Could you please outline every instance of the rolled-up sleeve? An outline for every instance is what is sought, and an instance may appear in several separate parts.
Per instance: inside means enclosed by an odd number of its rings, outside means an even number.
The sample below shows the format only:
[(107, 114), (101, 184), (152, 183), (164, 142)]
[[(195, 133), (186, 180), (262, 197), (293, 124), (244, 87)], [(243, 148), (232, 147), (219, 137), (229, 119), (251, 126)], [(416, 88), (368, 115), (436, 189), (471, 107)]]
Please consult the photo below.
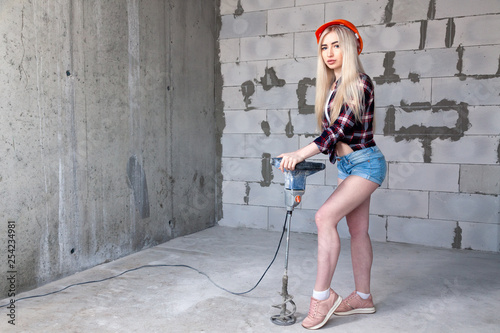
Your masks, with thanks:
[(341, 111), (338, 117), (334, 123), (330, 126), (325, 128), (321, 135), (314, 140), (314, 142), (317, 146), (320, 151), (324, 154), (334, 154), (335, 144), (343, 139), (346, 135), (348, 133), (352, 132), (355, 122), (354, 116), (350, 108), (345, 104), (341, 109)]

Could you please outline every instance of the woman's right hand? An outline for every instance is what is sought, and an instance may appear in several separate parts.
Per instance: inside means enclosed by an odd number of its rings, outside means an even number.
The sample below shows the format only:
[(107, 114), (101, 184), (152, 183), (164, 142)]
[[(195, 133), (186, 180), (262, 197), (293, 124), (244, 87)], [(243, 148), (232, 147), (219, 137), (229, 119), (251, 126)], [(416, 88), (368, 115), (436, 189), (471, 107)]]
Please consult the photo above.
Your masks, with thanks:
[(291, 152), (289, 153), (285, 153), (278, 156), (278, 158), (282, 158), (279, 169), (280, 169), (283, 173), (285, 169), (293, 171), (295, 168), (296, 164), (297, 164), (305, 160), (305, 158), (301, 155), (296, 152)]

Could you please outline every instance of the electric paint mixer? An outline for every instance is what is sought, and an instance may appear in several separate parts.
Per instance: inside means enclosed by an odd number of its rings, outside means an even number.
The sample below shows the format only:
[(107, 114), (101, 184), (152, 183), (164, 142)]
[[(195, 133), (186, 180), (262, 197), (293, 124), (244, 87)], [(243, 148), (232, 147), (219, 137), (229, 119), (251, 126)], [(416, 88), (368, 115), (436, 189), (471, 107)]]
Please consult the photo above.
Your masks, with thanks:
[[(306, 182), (306, 177), (325, 169), (325, 164), (312, 162), (301, 162), (296, 165), (293, 171), (285, 169), (284, 173), (285, 179), (285, 186), (284, 190), (285, 204), (287, 210), (285, 224), (287, 231), (285, 258), (285, 269), (282, 281), (282, 290), (280, 294), (282, 297), (282, 303), (273, 306), (281, 310), (279, 315), (275, 315), (271, 317), (271, 321), (276, 325), (286, 326), (294, 324), (296, 320), (294, 314), (296, 310), (296, 306), (293, 300), (293, 296), (288, 294), (288, 262), (290, 231), (290, 226), (292, 213), (295, 207), (301, 203), (302, 196), (305, 192)], [(272, 158), (272, 165), (279, 169), (281, 158)], [(291, 304), (291, 310), (287, 309), (287, 303)]]

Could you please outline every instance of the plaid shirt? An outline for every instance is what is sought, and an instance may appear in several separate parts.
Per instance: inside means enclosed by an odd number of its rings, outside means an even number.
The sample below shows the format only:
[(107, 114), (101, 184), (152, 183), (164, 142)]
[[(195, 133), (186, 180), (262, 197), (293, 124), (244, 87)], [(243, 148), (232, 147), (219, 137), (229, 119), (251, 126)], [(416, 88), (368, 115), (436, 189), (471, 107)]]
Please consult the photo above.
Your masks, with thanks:
[[(351, 108), (346, 104), (342, 105), (338, 118), (330, 126), (325, 116), (323, 119), (322, 126), (323, 130), (322, 134), (314, 140), (320, 151), (325, 154), (329, 154), (331, 163), (335, 164), (336, 158), (335, 146), (337, 142), (343, 142), (349, 145), (354, 151), (374, 146), (376, 145), (373, 136), (374, 102), (374, 89), (372, 81), (368, 75), (361, 73), (360, 76), (363, 86), (365, 110), (361, 116), (361, 120), (357, 122)], [(336, 93), (336, 87), (328, 103), (332, 101)], [(330, 111), (330, 106), (327, 110)]]

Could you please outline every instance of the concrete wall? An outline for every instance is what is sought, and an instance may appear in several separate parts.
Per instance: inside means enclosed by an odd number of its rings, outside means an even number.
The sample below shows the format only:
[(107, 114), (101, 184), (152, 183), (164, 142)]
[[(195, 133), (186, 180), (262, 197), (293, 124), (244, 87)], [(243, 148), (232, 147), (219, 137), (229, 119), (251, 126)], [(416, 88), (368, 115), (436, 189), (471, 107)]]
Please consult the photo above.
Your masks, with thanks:
[[(214, 101), (218, 6), (216, 2), (200, 0), (171, 1), (155, 0), (65, 0), (0, 0), (0, 25), (1, 47), (0, 78), (2, 84), (0, 103), (0, 186), (1, 218), (0, 242), (3, 255), (7, 249), (7, 221), (15, 221), (15, 266), (10, 268), (5, 255), (0, 261), (0, 272), (17, 271), (17, 292), (24, 290), (165, 241), (174, 237), (197, 231), (216, 224), (217, 202), (217, 164), (215, 152), (217, 148)], [(1, 296), (7, 294), (7, 280), (0, 279)]]
[[(311, 142), (316, 135), (313, 111), (316, 61), (315, 29), (323, 23), (338, 18), (348, 19), (358, 26), (365, 45), (361, 58), (367, 73), (374, 79), (376, 86), (376, 141), (388, 160), (388, 176), (382, 187), (372, 196), (371, 236), (376, 241), (400, 242), (449, 248), (500, 251), (500, 96), (500, 34), (500, 0), (470, 0), (354, 0), (350, 1), (296, 0), (259, 1), (255, 0), (221, 0), (220, 60), (222, 64), (224, 113), (226, 124), (223, 134), (223, 217), (221, 225), (280, 230), (284, 219), (283, 178), (279, 170), (269, 168), (269, 158), (283, 152), (293, 151)], [(308, 178), (308, 187), (301, 206), (294, 213), (292, 230), (315, 233), (314, 212), (336, 186), (336, 167), (327, 162), (326, 156), (317, 156), (318, 160), (328, 163), (326, 171)], [(349, 237), (344, 223), (339, 228), (342, 237)]]

